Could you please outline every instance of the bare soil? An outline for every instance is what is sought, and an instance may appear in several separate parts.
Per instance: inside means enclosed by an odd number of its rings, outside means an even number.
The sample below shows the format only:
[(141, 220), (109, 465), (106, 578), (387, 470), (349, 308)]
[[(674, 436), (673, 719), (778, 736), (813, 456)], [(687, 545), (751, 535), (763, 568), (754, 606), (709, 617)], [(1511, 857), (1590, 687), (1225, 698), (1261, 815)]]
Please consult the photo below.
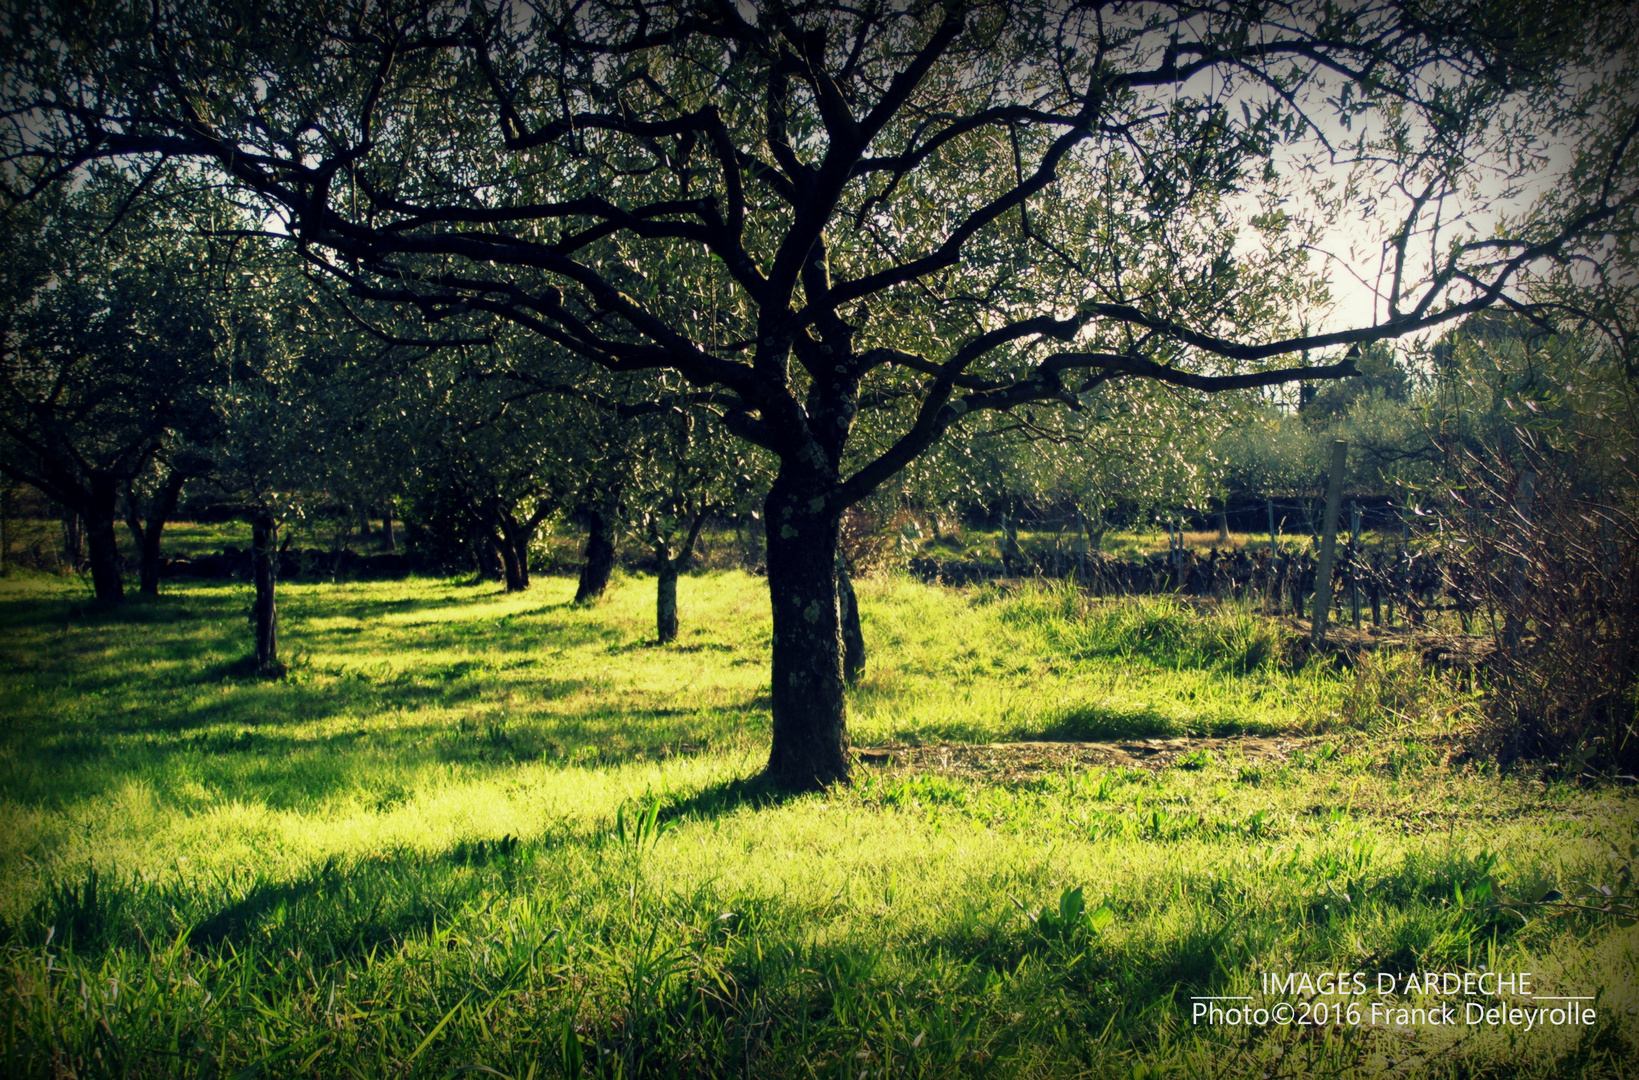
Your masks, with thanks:
[(1267, 761), (1279, 765), (1295, 750), (1329, 740), (1317, 737), (1256, 736), (1225, 736), (1140, 739), (1102, 742), (1032, 741), (983, 744), (887, 745), (855, 748), (858, 764), (898, 772), (939, 772), (951, 775), (1007, 781), (1071, 767), (1092, 765), (1157, 770), (1175, 766), (1181, 756), (1204, 750), (1219, 758), (1231, 757), (1251, 762)]

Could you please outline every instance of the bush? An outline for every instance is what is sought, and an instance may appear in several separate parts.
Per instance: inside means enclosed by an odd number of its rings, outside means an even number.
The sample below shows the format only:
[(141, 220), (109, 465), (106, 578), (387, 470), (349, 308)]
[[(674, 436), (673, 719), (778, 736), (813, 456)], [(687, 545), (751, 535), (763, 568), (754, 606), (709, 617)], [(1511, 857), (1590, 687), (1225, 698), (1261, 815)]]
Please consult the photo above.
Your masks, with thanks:
[(1620, 495), (1601, 500), (1587, 490), (1583, 465), (1573, 456), (1548, 452), (1526, 443), (1513, 455), (1474, 459), (1445, 532), (1445, 554), (1462, 603), (1496, 643), (1487, 702), (1488, 733), (1501, 760), (1552, 756), (1574, 766), (1633, 771), (1639, 766), (1639, 575), (1639, 508)]

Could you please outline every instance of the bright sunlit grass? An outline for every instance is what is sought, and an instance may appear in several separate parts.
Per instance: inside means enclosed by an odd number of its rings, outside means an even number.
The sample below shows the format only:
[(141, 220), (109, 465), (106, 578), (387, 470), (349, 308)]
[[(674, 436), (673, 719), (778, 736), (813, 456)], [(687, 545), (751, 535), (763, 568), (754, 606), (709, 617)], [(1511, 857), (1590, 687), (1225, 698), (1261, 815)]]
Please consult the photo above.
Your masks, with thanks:
[[(888, 577), (859, 584), (871, 665), (850, 703), (855, 744), (1252, 733), (1322, 736), (1283, 764), (1205, 753), (1168, 772), (1071, 768), (1007, 780), (862, 766), (853, 789), (780, 801), (749, 782), (766, 755), (769, 616), (763, 581), (735, 572), (684, 578), (680, 641), (653, 646), (652, 579), (627, 576), (595, 610), (570, 607), (573, 582), (548, 578), (520, 596), (458, 581), (281, 585), (286, 679), (248, 678), (244, 585), (170, 582), (168, 596), (100, 611), (62, 581), (31, 576), (0, 581), (0, 939), (5, 1075), (427, 1075), (481, 1067), (506, 1075), (1119, 1075), (1376, 1074), (1390, 1065), (1418, 1075), (1618, 1076), (1635, 1049), (1635, 928), (1587, 909), (1530, 905), (1546, 894), (1631, 897), (1639, 834), (1625, 790), (1569, 786), (1444, 764), (1439, 738), (1462, 722), (1466, 690), (1391, 657), (1354, 671), (1290, 663), (1283, 630), (1245, 611), (1200, 612), (1173, 601), (1097, 604), (1066, 588), (943, 590)], [(1347, 1038), (1278, 1027), (1261, 1036), (1190, 1024), (1190, 994), (1258, 994), (1258, 971), (1479, 969), (1534, 971), (1539, 994), (1598, 994), (1599, 1025), (1531, 1032), (1358, 1029)]]

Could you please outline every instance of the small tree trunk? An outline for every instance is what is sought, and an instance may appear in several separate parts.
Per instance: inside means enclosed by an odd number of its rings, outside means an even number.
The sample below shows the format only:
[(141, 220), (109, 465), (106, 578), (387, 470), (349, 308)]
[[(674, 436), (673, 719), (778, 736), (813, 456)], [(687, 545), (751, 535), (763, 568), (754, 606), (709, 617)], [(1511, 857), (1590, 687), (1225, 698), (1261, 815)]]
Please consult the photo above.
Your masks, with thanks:
[(281, 673), (282, 669), (277, 656), (277, 620), (275, 600), (278, 528), (276, 519), (264, 512), (254, 515), (252, 522), (252, 557), (255, 594), (252, 610), (257, 672), (264, 675)]
[(679, 573), (678, 560), (672, 558), (662, 545), (656, 544), (656, 552), (658, 565), (656, 611), (657, 636), (659, 643), (664, 644), (675, 640), (679, 631), (677, 599), (677, 590)]
[(487, 530), (480, 528), (473, 528), (471, 540), (476, 566), (477, 578), (484, 581), (503, 580), (503, 569), (500, 553), (494, 540)]
[(0, 576), (6, 576), (8, 568), (9, 550), (11, 539), (9, 526), (10, 522), (10, 513), (13, 488), (9, 484), (0, 486)]
[(382, 546), (386, 551), (393, 552), (397, 551), (396, 536), (394, 528), (391, 507), (383, 514), (382, 525), (382, 535), (383, 539)]
[(130, 504), (132, 531), (138, 542), (140, 553), (139, 570), (141, 594), (155, 596), (159, 591), (159, 565), (161, 557), (160, 541), (163, 528), (175, 511), (185, 479), (181, 473), (173, 471), (167, 477), (159, 492), (149, 506), (146, 525), (141, 525), (137, 518), (137, 508), (134, 498)]
[(651, 535), (659, 569), (657, 581), (657, 636), (661, 645), (674, 640), (678, 633), (679, 626), (676, 595), (678, 576), (691, 562), (698, 539), (707, 515), (707, 508), (701, 507), (696, 512), (679, 551), (674, 558), (667, 539), (655, 533)]
[(499, 519), (502, 535), (500, 546), (506, 561), (508, 591), (524, 591), (530, 587), (528, 557), (535, 526), (529, 522), (520, 523), (509, 514), (502, 514)]
[(529, 562), (529, 549), (532, 538), (532, 533), (521, 533), (513, 540), (513, 547), (519, 580), (521, 588), (527, 590), (531, 584)]
[(589, 604), (601, 598), (610, 580), (616, 559), (613, 537), (613, 516), (595, 507), (590, 513), (590, 526), (585, 552), (585, 557), (574, 602), (578, 604)]
[(125, 598), (118, 551), (116, 525), (117, 515), (117, 486), (113, 478), (97, 475), (91, 479), (89, 503), (85, 509), (86, 535), (94, 593), (99, 601), (120, 602)]
[(772, 706), (772, 744), (767, 773), (776, 784), (791, 789), (812, 789), (849, 780), (849, 762), (836, 569), (839, 529), (838, 517), (816, 514), (810, 507), (824, 497), (821, 483), (806, 484), (782, 474), (773, 484), (766, 501), (769, 586), (773, 618), (771, 698)]
[(1017, 504), (1010, 501), (1004, 512), (1002, 525), (1003, 529), (1003, 543), (1002, 558), (1005, 575), (1014, 576), (1022, 565), (1022, 551), (1019, 545), (1017, 531)]
[(850, 685), (856, 684), (865, 673), (867, 660), (866, 647), (859, 615), (857, 597), (845, 566), (839, 566), (837, 575), (839, 612), (843, 646), (843, 669), (845, 681)]
[(63, 518), (64, 550), (65, 559), (70, 569), (77, 571), (83, 568), (85, 561), (85, 541), (82, 515), (78, 510), (68, 509)]

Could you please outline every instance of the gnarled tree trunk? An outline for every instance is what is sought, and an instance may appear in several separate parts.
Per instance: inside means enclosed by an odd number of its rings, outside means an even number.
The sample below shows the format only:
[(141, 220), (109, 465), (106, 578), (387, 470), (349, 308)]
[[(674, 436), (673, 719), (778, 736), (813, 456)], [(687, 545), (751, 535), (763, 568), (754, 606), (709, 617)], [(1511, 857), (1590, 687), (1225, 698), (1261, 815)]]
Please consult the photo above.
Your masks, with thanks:
[(138, 544), (140, 554), (139, 569), (140, 591), (142, 595), (157, 595), (159, 591), (159, 564), (161, 556), (160, 538), (164, 526), (175, 511), (186, 476), (173, 470), (147, 507), (147, 521), (143, 521), (140, 507), (134, 493), (129, 495), (127, 524)]
[[(492, 545), (499, 554), (503, 568), (506, 591), (510, 593), (526, 590), (528, 586), (527, 562), (520, 556), (517, 546), (512, 542), (510, 537), (504, 536), (491, 538)], [(507, 531), (503, 525), (503, 534)]]
[(501, 534), (497, 542), (505, 565), (507, 592), (526, 591), (530, 584), (528, 561), (529, 549), (536, 525), (535, 519), (522, 523), (517, 522), (510, 513), (503, 511), (496, 515)]
[(616, 556), (612, 515), (601, 508), (592, 508), (589, 512), (589, 532), (585, 550), (585, 557), (574, 601), (577, 605), (592, 603), (601, 597), (606, 589), (615, 566)]
[(824, 496), (817, 484), (813, 489), (782, 474), (774, 483), (767, 498), (768, 581), (773, 617), (771, 697), (773, 720), (772, 745), (767, 771), (771, 780), (785, 788), (810, 789), (848, 780), (849, 768), (840, 617), (837, 594), (838, 515), (812, 509)]

